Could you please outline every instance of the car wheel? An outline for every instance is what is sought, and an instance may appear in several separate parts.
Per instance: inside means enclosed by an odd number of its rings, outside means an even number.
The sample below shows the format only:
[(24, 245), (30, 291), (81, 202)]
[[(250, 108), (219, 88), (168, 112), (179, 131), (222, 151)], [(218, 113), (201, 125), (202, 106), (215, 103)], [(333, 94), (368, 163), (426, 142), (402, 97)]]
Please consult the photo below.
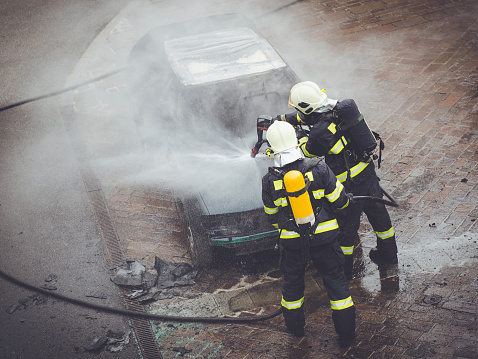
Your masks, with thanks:
[(212, 248), (209, 242), (209, 239), (206, 233), (192, 224), (188, 224), (188, 234), (189, 248), (191, 256), (195, 265), (201, 267), (210, 267), (212, 263), (213, 257)]

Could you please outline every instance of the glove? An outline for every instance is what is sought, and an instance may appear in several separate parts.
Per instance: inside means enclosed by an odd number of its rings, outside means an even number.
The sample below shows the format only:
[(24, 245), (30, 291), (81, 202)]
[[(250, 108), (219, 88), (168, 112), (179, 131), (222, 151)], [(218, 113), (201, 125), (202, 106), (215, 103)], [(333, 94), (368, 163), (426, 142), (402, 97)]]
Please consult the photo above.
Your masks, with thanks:
[(306, 133), (301, 129), (296, 129), (296, 135), (298, 139), (300, 139), (304, 137), (306, 137)]
[(353, 204), (355, 202), (353, 198), (353, 194), (351, 193), (347, 193), (345, 194), (347, 198), (349, 201), (349, 205)]

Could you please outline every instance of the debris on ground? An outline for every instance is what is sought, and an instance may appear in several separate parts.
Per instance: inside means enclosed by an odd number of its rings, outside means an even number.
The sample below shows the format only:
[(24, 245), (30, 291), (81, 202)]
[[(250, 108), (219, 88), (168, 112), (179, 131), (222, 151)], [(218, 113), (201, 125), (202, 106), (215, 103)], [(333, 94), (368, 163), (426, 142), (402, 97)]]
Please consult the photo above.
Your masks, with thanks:
[[(47, 297), (40, 294), (34, 294), (24, 298), (20, 299), (17, 303), (12, 305), (6, 309), (7, 314), (11, 314), (18, 310), (23, 310), (30, 306), (34, 304), (41, 304), (46, 303)], [(50, 274), (44, 279), (45, 283), (38, 287), (43, 289), (52, 291), (58, 288), (52, 284), (56, 284), (57, 276), (54, 274)]]
[(45, 283), (40, 286), (41, 289), (52, 291), (57, 290), (56, 284), (57, 276), (58, 275), (53, 274), (49, 274), (44, 280)]
[(116, 353), (121, 351), (129, 344), (131, 331), (129, 328), (126, 332), (115, 332), (110, 329), (106, 335), (94, 338), (89, 345), (85, 347), (85, 351), (89, 352), (98, 353), (105, 349), (113, 353)]
[(20, 299), (17, 303), (12, 305), (6, 309), (7, 314), (11, 314), (17, 310), (21, 310), (26, 309), (30, 306), (37, 303), (40, 304), (44, 303), (46, 300), (48, 298), (39, 294), (34, 294), (24, 298)]
[(195, 280), (197, 272), (190, 264), (186, 263), (173, 263), (164, 261), (157, 257), (155, 259), (155, 268), (158, 274), (158, 278), (157, 287), (160, 289), (169, 288), (178, 286), (191, 285), (195, 284)]
[(55, 281), (57, 280), (57, 276), (55, 274), (51, 274), (49, 275), (45, 278), (45, 282), (50, 282)]
[(193, 350), (190, 349), (186, 349), (185, 347), (173, 347), (173, 351), (174, 351), (178, 352), (181, 356), (185, 356), (184, 355), (189, 353)]
[(105, 336), (101, 336), (101, 337), (96, 338), (86, 347), (85, 348), (86, 351), (91, 352), (97, 352), (101, 351), (106, 344), (108, 340), (109, 339)]
[(189, 263), (173, 263), (162, 260), (156, 256), (155, 261), (154, 269), (148, 271), (142, 264), (134, 260), (128, 260), (125, 265), (118, 267), (115, 274), (110, 278), (114, 283), (118, 285), (131, 288), (131, 292), (125, 295), (129, 298), (137, 300), (141, 304), (145, 304), (159, 300), (170, 299), (174, 296), (173, 292), (166, 290), (174, 287), (194, 285), (197, 272)]
[(140, 289), (142, 290), (134, 290), (130, 293), (125, 295), (129, 298), (132, 299), (136, 299), (147, 294), (147, 291)]
[(144, 282), (144, 276), (146, 272), (146, 268), (138, 262), (133, 260), (127, 260), (126, 265), (118, 268), (115, 274), (111, 279), (114, 283), (118, 285), (125, 286), (138, 287), (143, 286)]
[(6, 311), (9, 314), (11, 314), (17, 310), (23, 307), (20, 303), (17, 303), (7, 308)]
[(124, 333), (120, 332), (116, 332), (108, 331), (108, 342), (107, 344), (109, 347), (108, 351), (113, 352), (118, 352), (123, 350), (129, 342), (130, 338), (131, 331), (130, 329)]
[(138, 300), (140, 304), (146, 304), (160, 300), (170, 299), (174, 297), (174, 293), (165, 291), (158, 291), (154, 293), (148, 293), (145, 295), (139, 298)]
[(40, 288), (43, 289), (51, 291), (57, 290), (57, 287), (53, 285), (47, 284), (46, 283), (42, 285), (41, 284)]
[(107, 299), (107, 295), (101, 292), (97, 293), (87, 294), (85, 294), (85, 297), (93, 298), (98, 299)]

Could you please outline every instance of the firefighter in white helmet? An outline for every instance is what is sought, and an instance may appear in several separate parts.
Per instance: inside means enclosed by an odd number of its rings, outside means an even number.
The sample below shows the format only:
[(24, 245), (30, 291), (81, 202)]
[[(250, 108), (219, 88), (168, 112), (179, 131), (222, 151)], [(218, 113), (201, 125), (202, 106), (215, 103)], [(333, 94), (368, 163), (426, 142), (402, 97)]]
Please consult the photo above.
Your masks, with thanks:
[[(306, 157), (325, 156), (325, 161), (348, 192), (356, 196), (370, 196), (382, 198), (383, 194), (375, 168), (373, 157), (379, 135), (370, 130), (354, 100), (348, 99), (341, 101), (330, 99), (316, 83), (308, 81), (298, 83), (291, 88), (289, 100), (289, 107), (294, 108), (298, 111), (275, 118), (284, 120), (305, 131), (299, 131), (299, 146)], [(394, 264), (398, 262), (395, 232), (388, 212), (384, 204), (376, 201), (357, 201), (345, 211), (341, 211), (337, 213), (341, 233), (340, 238), (340, 243), (346, 259), (345, 268), (347, 278), (353, 278), (353, 256), (355, 241), (357, 237), (362, 212), (365, 213), (376, 234), (377, 246), (370, 251), (370, 259), (379, 264)]]
[(300, 230), (294, 219), (295, 214), (291, 207), (291, 193), (287, 192), (286, 177), (292, 173), (299, 173), (309, 184), (300, 195), (307, 194), (314, 212), (312, 218), (306, 217), (311, 225), (308, 237), (307, 257), (311, 259), (316, 269), (322, 276), (330, 301), (335, 329), (339, 336), (339, 342), (342, 347), (350, 346), (355, 334), (355, 307), (350, 294), (343, 268), (344, 256), (337, 241), (338, 225), (333, 210), (348, 207), (352, 195), (346, 194), (342, 185), (323, 161), (308, 170), (299, 147), (294, 126), (284, 121), (276, 121), (267, 129), (267, 139), (273, 152), (275, 166), (270, 168), (262, 180), (262, 197), (265, 211), (271, 224), (279, 230), (280, 268), (283, 274), (282, 297), (283, 316), (287, 327), (293, 334), (299, 337), (305, 334), (305, 317), (303, 308), (305, 284), (305, 271), (306, 263), (303, 256), (302, 245), (305, 238), (301, 238)]

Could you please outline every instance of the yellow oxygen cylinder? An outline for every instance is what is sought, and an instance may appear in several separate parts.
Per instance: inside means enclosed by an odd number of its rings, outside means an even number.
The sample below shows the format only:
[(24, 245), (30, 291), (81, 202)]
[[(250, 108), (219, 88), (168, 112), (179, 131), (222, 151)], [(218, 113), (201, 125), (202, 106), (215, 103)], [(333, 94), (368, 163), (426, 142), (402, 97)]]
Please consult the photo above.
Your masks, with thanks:
[(309, 195), (308, 191), (305, 189), (306, 185), (305, 180), (301, 172), (296, 170), (291, 170), (284, 177), (284, 182), (285, 188), (288, 193), (289, 200), (295, 220), (298, 225), (310, 223), (313, 224), (315, 221), (315, 217)]

